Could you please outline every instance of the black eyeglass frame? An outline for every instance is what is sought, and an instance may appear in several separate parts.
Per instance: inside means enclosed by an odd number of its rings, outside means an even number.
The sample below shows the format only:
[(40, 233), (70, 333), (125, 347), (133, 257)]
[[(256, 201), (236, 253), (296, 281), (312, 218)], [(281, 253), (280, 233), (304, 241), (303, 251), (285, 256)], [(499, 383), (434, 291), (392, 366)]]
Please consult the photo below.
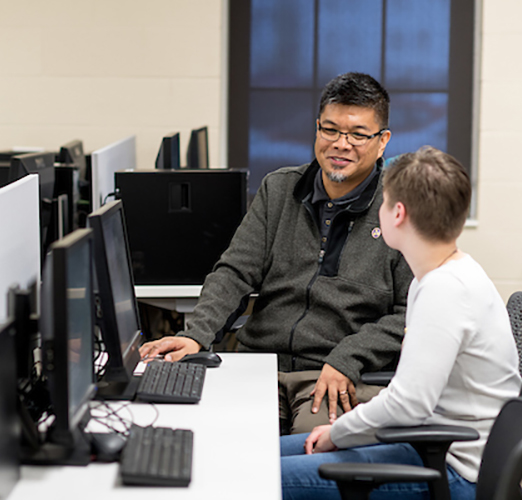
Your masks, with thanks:
[[(318, 119), (317, 121), (317, 127), (320, 134), (323, 139), (331, 142), (335, 142), (339, 140), (342, 134), (346, 137), (346, 141), (351, 145), (356, 147), (366, 145), (369, 141), (375, 137), (382, 135), (384, 132), (389, 131), (389, 128), (384, 128), (373, 134), (369, 135), (356, 132), (357, 133), (349, 132), (342, 132), (336, 129), (330, 129), (321, 125)], [(335, 130), (337, 133), (337, 137), (334, 139), (327, 138), (322, 135), (320, 130)], [(357, 144), (353, 144), (350, 140), (350, 135), (353, 139), (354, 133), (361, 139), (365, 142)]]

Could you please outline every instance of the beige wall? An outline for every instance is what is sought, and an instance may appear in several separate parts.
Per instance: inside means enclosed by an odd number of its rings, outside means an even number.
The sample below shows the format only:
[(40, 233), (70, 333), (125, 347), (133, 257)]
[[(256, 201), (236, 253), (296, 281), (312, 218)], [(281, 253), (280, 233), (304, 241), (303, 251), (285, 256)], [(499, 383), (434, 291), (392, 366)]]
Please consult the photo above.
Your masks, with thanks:
[[(152, 167), (161, 136), (172, 131), (181, 130), (184, 153), (190, 128), (206, 125), (210, 126), (210, 156), (212, 165), (224, 165), (226, 62), (224, 0), (0, 0), (0, 149), (18, 145), (35, 145), (53, 149), (72, 138), (82, 138), (88, 152), (131, 134), (137, 134), (138, 166)], [(481, 42), (477, 123), (477, 194), (476, 227), (467, 227), (458, 244), (482, 263), (506, 301), (511, 292), (522, 288), (522, 235), (520, 218), (522, 198), (522, 169), (517, 166), (518, 146), (522, 141), (520, 118), (522, 111), (522, 68), (520, 53), (522, 46), (522, 2), (518, 0), (483, 0), (481, 23)]]
[(212, 165), (220, 165), (220, 131), (222, 79), (222, 32), (222, 0), (0, 0), (0, 149), (15, 146), (38, 146), (55, 149), (61, 144), (75, 138), (83, 139), (86, 151), (91, 151), (132, 134), (137, 135), (137, 162), (140, 167), (153, 167), (162, 136), (170, 132), (181, 131), (183, 164), (190, 130), (203, 125), (209, 125), (210, 160)]
[(520, 53), (522, 48), (522, 29), (520, 22), (522, 15), (522, 3), (518, 0), (483, 0), (479, 83), (478, 141), (477, 158), (477, 228), (465, 228), (459, 242), (460, 247), (470, 253), (481, 263), (506, 301), (513, 291), (522, 289), (522, 169), (518, 164), (518, 147), (522, 142), (520, 119), (522, 112), (522, 61)]

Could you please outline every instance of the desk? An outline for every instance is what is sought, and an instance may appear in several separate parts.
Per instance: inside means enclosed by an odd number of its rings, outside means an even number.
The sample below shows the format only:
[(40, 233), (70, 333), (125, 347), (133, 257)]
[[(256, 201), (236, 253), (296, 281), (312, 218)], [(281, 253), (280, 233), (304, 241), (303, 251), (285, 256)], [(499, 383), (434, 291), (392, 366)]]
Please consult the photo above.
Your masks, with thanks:
[(184, 325), (187, 321), (194, 309), (196, 305), (202, 289), (202, 285), (136, 285), (135, 290), (136, 298), (141, 302), (160, 308), (174, 311), (184, 314)]
[[(223, 362), (219, 368), (208, 369), (201, 401), (198, 405), (155, 405), (160, 415), (154, 425), (187, 428), (194, 430), (194, 445), (192, 481), (188, 488), (136, 487), (122, 485), (118, 475), (118, 464), (91, 464), (86, 467), (45, 467), (23, 466), (20, 480), (8, 500), (125, 500), (142, 500), (151, 496), (156, 500), (190, 499), (235, 500), (281, 500), (279, 445), (277, 366), (276, 356), (272, 354), (238, 353), (222, 353)], [(150, 405), (133, 403), (131, 407), (137, 424), (149, 424), (156, 414)]]

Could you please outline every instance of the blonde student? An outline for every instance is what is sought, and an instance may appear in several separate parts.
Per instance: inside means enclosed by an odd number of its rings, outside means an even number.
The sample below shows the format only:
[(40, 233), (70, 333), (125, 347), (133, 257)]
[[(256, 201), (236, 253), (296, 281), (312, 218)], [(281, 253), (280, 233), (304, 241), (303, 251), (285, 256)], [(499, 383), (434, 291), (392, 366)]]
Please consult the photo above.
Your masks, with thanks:
[[(478, 431), (481, 439), (471, 442), (455, 442), (447, 454), (448, 474), (452, 500), (473, 499), (482, 450), (493, 422), (505, 401), (518, 395), (521, 385), (516, 348), (505, 306), (495, 287), (479, 264), (469, 255), (458, 248), (457, 241), (466, 220), (471, 196), (471, 188), (468, 174), (455, 158), (432, 147), (424, 147), (416, 152), (403, 155), (387, 170), (383, 183), (383, 202), (379, 212), (382, 235), (389, 246), (401, 252), (414, 273), (407, 300), (406, 332), (396, 373), (389, 386), (373, 399), (338, 418), (333, 424), (316, 427), (311, 433), (281, 437), (283, 499), (340, 499), (335, 483), (320, 478), (317, 471), (319, 464), (335, 462), (378, 462), (423, 465), (414, 448), (406, 444), (376, 444), (374, 433), (380, 427), (431, 424), (465, 425)], [(426, 499), (427, 492), (422, 484), (390, 484), (379, 487), (372, 499)]]

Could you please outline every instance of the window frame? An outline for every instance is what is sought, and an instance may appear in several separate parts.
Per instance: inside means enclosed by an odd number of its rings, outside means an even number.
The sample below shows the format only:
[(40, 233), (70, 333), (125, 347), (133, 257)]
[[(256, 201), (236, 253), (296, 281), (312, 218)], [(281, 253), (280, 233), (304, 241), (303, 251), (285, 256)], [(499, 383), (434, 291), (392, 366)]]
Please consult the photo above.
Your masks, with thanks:
[[(450, 0), (450, 58), (449, 62), (447, 151), (461, 161), (468, 169), (472, 183), (473, 193), (470, 209), (470, 219), (476, 216), (476, 196), (480, 70), (479, 65), (482, 0)], [(249, 155), (249, 101), (250, 91), (257, 89), (250, 86), (250, 50), (251, 0), (228, 0), (228, 58), (227, 133), (226, 145), (228, 166), (232, 169), (248, 169)], [(317, 55), (314, 55), (314, 86), (308, 88), (319, 98), (321, 89), (317, 88)], [(317, 24), (318, 0), (315, 1), (315, 47), (317, 47)], [(383, 25), (386, 17), (385, 12), (387, 0), (383, 0)], [(313, 140), (310, 146), (312, 160), (313, 156)], [(387, 77), (382, 71), (383, 81)], [(474, 16), (468, 15), (471, 9)], [(382, 61), (383, 67), (385, 60), (383, 56)], [(465, 9), (462, 2), (466, 2)]]

